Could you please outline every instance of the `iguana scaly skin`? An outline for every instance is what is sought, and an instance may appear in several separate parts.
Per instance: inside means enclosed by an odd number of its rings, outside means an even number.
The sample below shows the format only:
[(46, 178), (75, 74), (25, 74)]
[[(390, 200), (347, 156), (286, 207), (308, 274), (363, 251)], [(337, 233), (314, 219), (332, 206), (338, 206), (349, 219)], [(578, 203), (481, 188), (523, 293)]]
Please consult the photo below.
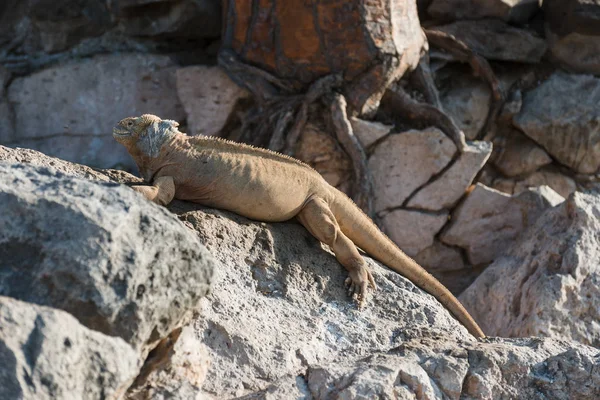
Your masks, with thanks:
[(178, 131), (178, 123), (147, 114), (140, 117), (123, 119), (114, 128), (113, 137), (126, 147), (138, 166), (143, 178), (153, 186), (132, 186), (150, 200), (165, 206), (175, 198), (230, 211), (255, 220), (270, 222), (286, 221), (295, 217), (317, 239), (330, 246), (339, 262), (348, 270), (349, 276), (346, 281), (350, 296), (355, 294), (362, 305), (369, 285), (377, 289), (372, 275), (356, 246), (434, 296), (476, 337), (484, 337), (484, 333), (456, 298), (438, 281), (398, 248), (346, 195), (331, 186), (311, 167), (293, 158), (267, 150), (216, 138), (188, 136)]

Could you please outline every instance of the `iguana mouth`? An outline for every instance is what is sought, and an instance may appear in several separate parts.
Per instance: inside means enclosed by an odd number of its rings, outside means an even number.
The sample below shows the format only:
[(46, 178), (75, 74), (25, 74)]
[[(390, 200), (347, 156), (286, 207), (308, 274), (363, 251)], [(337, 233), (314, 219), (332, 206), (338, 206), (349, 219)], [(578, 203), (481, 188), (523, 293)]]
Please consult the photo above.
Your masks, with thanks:
[(124, 137), (132, 135), (126, 130), (122, 130), (115, 128), (113, 130), (113, 136)]

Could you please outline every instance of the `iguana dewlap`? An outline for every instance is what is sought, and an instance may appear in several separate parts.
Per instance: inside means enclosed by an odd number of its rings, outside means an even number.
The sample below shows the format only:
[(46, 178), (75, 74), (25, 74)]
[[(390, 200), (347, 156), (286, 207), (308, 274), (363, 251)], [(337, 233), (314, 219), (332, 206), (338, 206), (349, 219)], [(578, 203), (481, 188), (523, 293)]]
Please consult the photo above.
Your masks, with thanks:
[(136, 163), (143, 178), (153, 186), (132, 186), (150, 200), (165, 206), (175, 198), (230, 211), (255, 220), (271, 222), (285, 221), (295, 217), (317, 239), (330, 246), (339, 262), (348, 270), (349, 277), (346, 281), (350, 293), (363, 302), (369, 284), (377, 288), (365, 261), (357, 250), (357, 246), (373, 257), (404, 276), (435, 297), (476, 337), (484, 337), (483, 332), (457, 299), (438, 281), (403, 252), (344, 194), (330, 185), (311, 167), (293, 158), (267, 150), (216, 138), (198, 136), (191, 137), (179, 132), (177, 122), (147, 114), (136, 118), (126, 118), (119, 122), (113, 131), (114, 138), (126, 147)]

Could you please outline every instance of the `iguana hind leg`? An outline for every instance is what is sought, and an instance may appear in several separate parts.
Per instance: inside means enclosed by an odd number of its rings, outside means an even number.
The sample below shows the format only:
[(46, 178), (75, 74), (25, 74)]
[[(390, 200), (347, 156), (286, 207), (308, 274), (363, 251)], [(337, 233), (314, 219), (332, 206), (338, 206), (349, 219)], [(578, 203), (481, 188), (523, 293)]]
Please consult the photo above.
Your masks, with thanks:
[(152, 186), (135, 185), (131, 188), (144, 195), (147, 199), (163, 206), (169, 204), (173, 200), (175, 193), (175, 186), (173, 177), (169, 176), (162, 176), (155, 179)]
[(370, 271), (368, 270), (366, 262), (361, 256), (353, 242), (343, 234), (333, 214), (324, 200), (320, 198), (313, 198), (307, 202), (297, 217), (301, 224), (317, 239), (331, 247), (337, 259), (349, 272), (349, 276), (346, 280), (346, 285), (351, 296), (356, 294), (360, 305), (363, 305), (369, 283), (376, 289), (376, 285)]

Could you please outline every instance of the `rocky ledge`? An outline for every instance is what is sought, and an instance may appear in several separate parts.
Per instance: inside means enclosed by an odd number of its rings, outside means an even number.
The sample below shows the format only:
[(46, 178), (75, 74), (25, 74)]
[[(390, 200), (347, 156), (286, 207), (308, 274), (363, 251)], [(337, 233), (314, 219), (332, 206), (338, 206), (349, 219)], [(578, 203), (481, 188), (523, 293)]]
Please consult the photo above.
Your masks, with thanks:
[(116, 170), (97, 170), (49, 157), (35, 151), (0, 147), (0, 201), (5, 212), (0, 215), (0, 354), (0, 398), (179, 399), (224, 398), (295, 398), (318, 399), (371, 397), (400, 398), (520, 398), (597, 399), (600, 395), (600, 353), (597, 348), (567, 340), (543, 338), (476, 340), (433, 298), (402, 277), (369, 259), (379, 290), (368, 298), (368, 306), (359, 312), (342, 289), (344, 273), (331, 252), (295, 223), (268, 224), (251, 221), (233, 214), (176, 201), (167, 210), (146, 201), (123, 184), (140, 179)]

